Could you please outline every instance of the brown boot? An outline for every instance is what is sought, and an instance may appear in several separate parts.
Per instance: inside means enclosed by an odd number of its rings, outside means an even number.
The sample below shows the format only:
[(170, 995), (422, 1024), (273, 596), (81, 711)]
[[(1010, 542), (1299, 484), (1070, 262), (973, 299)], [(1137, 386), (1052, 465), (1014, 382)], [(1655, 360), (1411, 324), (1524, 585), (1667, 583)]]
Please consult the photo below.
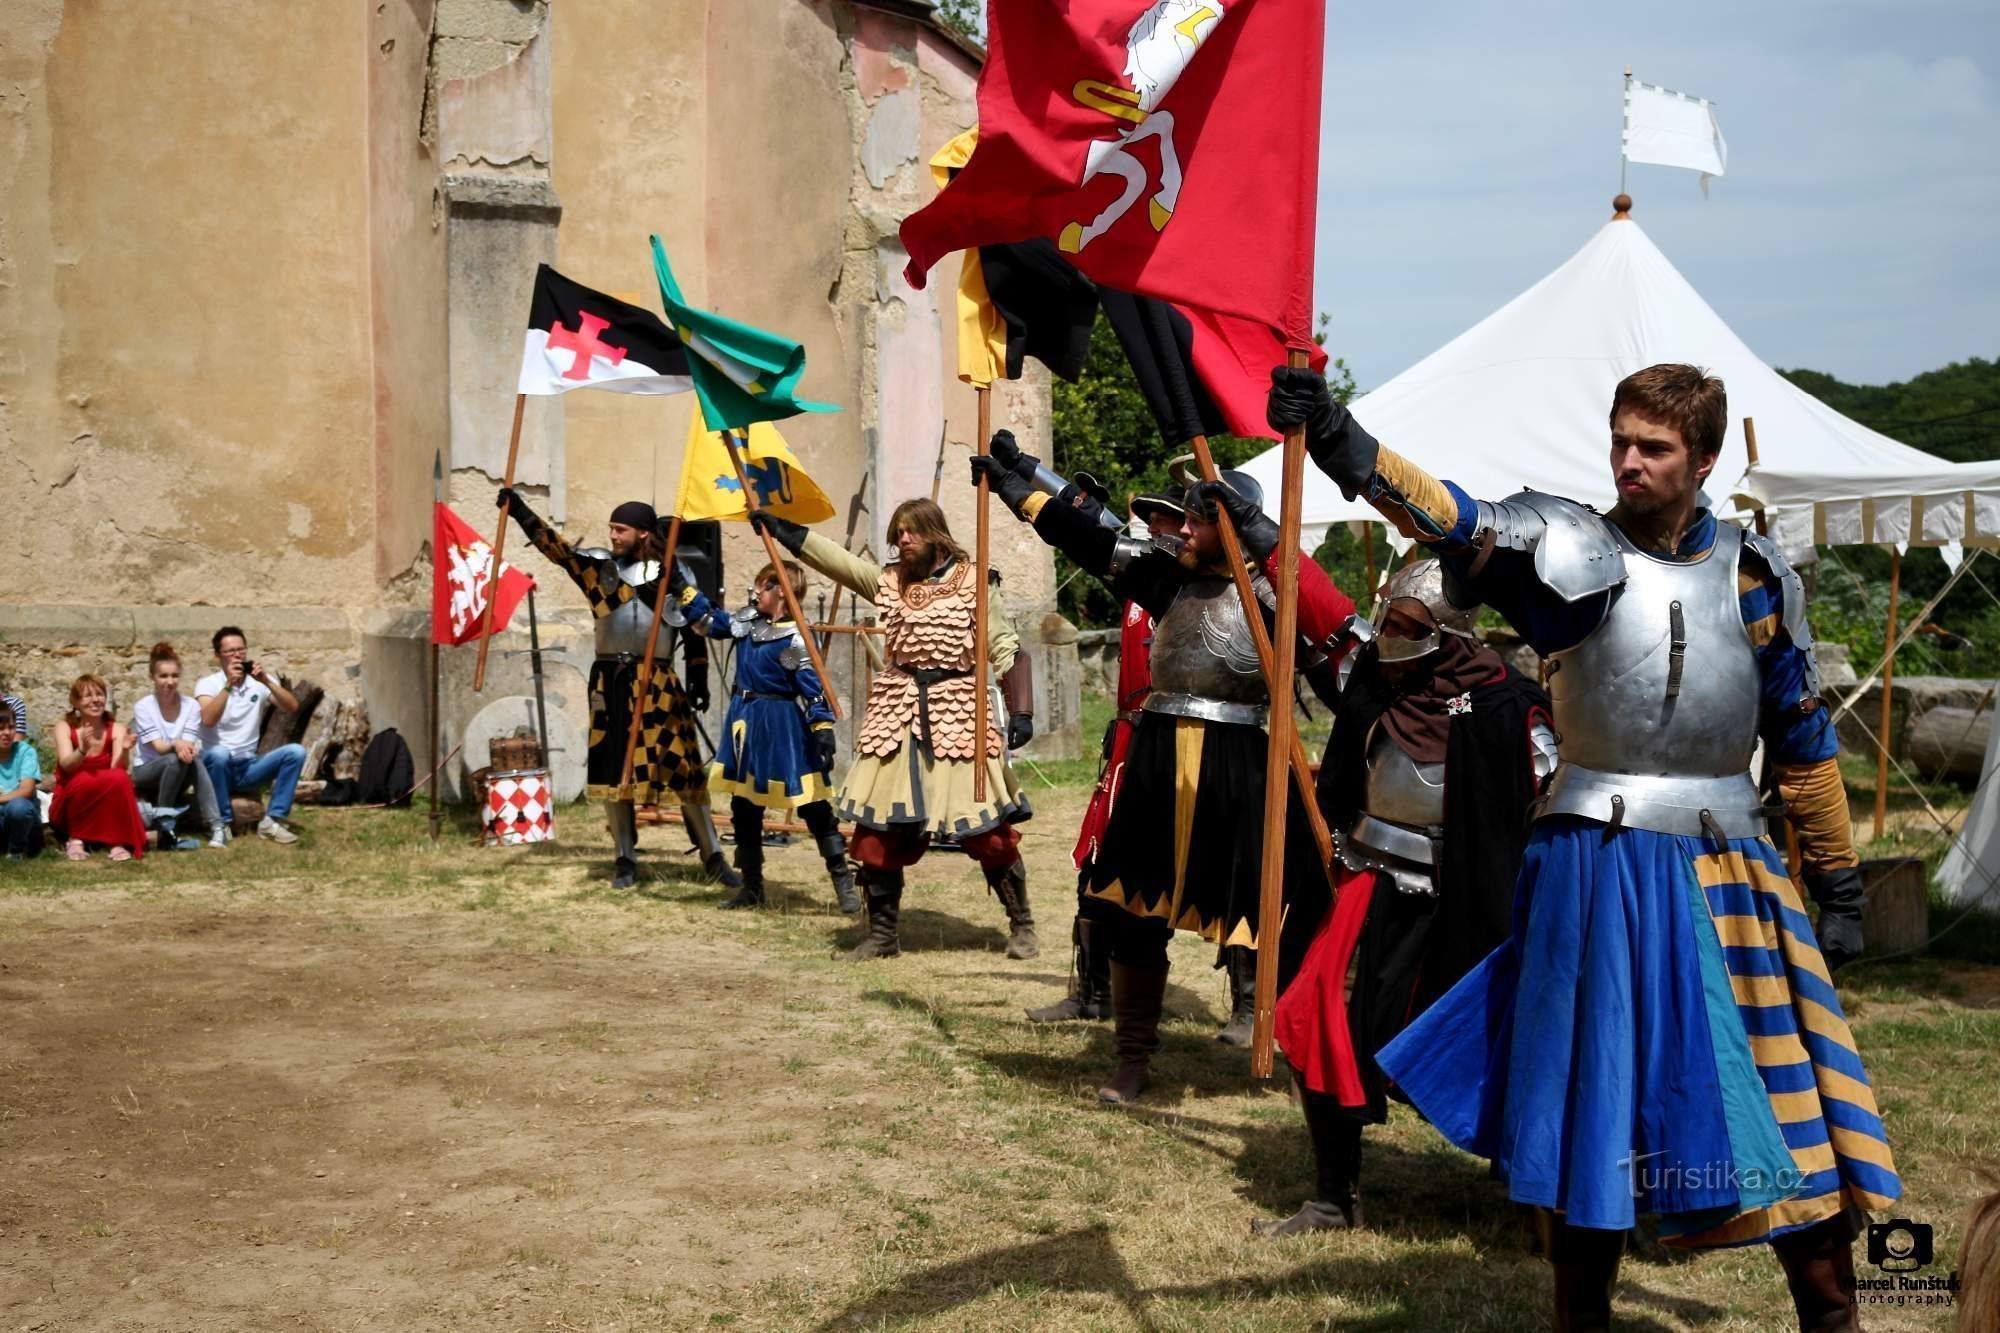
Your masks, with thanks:
[(1537, 1209), (1537, 1217), (1544, 1250), (1554, 1270), (1554, 1316), (1552, 1327), (1555, 1333), (1606, 1333), (1611, 1327), (1612, 1300), (1626, 1239), (1626, 1232), (1570, 1227), (1553, 1210)]
[(1099, 1100), (1105, 1104), (1123, 1105), (1137, 1100), (1147, 1087), (1150, 1059), (1159, 1046), (1159, 1030), (1169, 969), (1163, 968), (1151, 970), (1132, 967), (1113, 961), (1110, 968), (1114, 1027), (1114, 1043), (1119, 1062), (1111, 1078), (1098, 1091)]
[(1038, 957), (1039, 948), (1027, 893), (1027, 875), (1024, 862), (1018, 859), (1001, 869), (988, 868), (984, 872), (985, 880), (1002, 905), (1009, 922), (1010, 934), (1005, 953), (1009, 959), (1026, 960)]
[(1073, 924), (1073, 963), (1069, 989), (1064, 999), (1052, 1005), (1025, 1011), (1029, 1022), (1043, 1023), (1101, 1019), (1110, 1016), (1109, 963), (1093, 922), (1079, 915)]
[(900, 955), (899, 932), (900, 903), (904, 884), (903, 870), (875, 870), (864, 868), (859, 876), (865, 895), (867, 935), (858, 946), (845, 955), (848, 961), (858, 962), (881, 958), (891, 958)]
[(1252, 1222), (1252, 1233), (1260, 1237), (1273, 1238), (1318, 1231), (1365, 1227), (1359, 1187), (1363, 1124), (1357, 1116), (1340, 1105), (1336, 1097), (1304, 1087), (1294, 1077), (1312, 1146), (1316, 1177), (1316, 1195), (1291, 1216)]
[(1853, 1221), (1844, 1215), (1778, 1238), (1770, 1243), (1786, 1274), (1802, 1333), (1819, 1333), (1830, 1330), (1857, 1330), (1861, 1327), (1855, 1300), (1856, 1283), (1852, 1247), (1856, 1233)]

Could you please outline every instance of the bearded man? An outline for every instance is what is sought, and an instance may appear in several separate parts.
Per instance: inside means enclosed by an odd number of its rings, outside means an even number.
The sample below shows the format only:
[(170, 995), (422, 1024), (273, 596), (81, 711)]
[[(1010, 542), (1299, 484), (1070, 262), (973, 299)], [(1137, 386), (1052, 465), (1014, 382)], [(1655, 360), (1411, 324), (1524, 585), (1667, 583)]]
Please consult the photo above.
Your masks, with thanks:
[[(1225, 511), (1239, 533), (1265, 620), (1274, 621), (1278, 526), (1262, 512), (1256, 481), (1239, 472), (1190, 487), (1179, 538), (1144, 541), (1108, 530), (1034, 485), (1040, 464), (1001, 431), (972, 468), (1011, 511), (1120, 598), (1137, 603), (1155, 618), (1151, 688), (1138, 720), (1120, 792), (1088, 875), (1087, 897), (1112, 909), (1105, 917), (1118, 1067), (1097, 1093), (1105, 1104), (1132, 1103), (1147, 1088), (1168, 978), (1167, 947), (1175, 930), (1192, 931), (1217, 946), (1278, 949), (1280, 986), (1287, 982), (1329, 902), (1326, 878), (1296, 791), (1290, 787), (1283, 925), (1259, 920), (1267, 737), (1263, 728), (1271, 702), (1238, 593), (1224, 563), (1218, 524)], [(1300, 623), (1307, 671), (1315, 670), (1318, 646), (1354, 609), (1312, 559), (1299, 560)]]
[[(941, 509), (926, 497), (898, 504), (888, 524), (899, 558), (884, 568), (862, 561), (829, 539), (759, 508), (749, 519), (812, 568), (875, 604), (889, 664), (874, 677), (855, 741), (855, 758), (837, 798), (838, 815), (856, 825), (850, 847), (868, 918), (868, 936), (846, 957), (855, 962), (900, 954), (900, 911), (907, 867), (920, 860), (933, 838), (947, 836), (978, 865), (1009, 920), (1008, 958), (1029, 959), (1039, 955), (1017, 825), (1033, 814), (1006, 761), (1006, 752), (1032, 737), (1032, 702), (1027, 662), (997, 597), (987, 597), (988, 657), (1006, 698), (1006, 733), (990, 724), (984, 737), (976, 736), (974, 657), (977, 566), (953, 540)], [(984, 766), (986, 795), (974, 797), (974, 765)]]
[[(1902, 1192), (1871, 1088), (1830, 974), (1860, 950), (1862, 893), (1831, 718), (1820, 697), (1802, 586), (1773, 541), (1717, 521), (1700, 490), (1719, 457), (1728, 421), (1724, 384), (1691, 365), (1661, 364), (1620, 381), (1609, 409), (1610, 464), (1619, 502), (1607, 513), (1539, 492), (1480, 502), (1380, 445), (1310, 377), (1278, 369), (1267, 409), (1273, 427), (1304, 426), (1315, 465), (1441, 557), (1460, 605), (1480, 600), (1501, 613), (1546, 660), (1562, 761), (1536, 811), (1509, 939), (1376, 1056), (1383, 1070), (1450, 1140), (1490, 1160), (1515, 1201), (1536, 1207), (1553, 1267), (1558, 1328), (1606, 1328), (1625, 1235), (1640, 1211), (1659, 1214), (1665, 1243), (1693, 1247), (1770, 1243), (1784, 1269), (1802, 1329), (1855, 1325), (1852, 1243), (1867, 1209), (1888, 1207)], [(1803, 884), (1821, 909), (1815, 926), (1766, 832), (1773, 813), (1748, 769), (1760, 739), (1801, 851)]]
[(1341, 870), (1334, 909), (1277, 1007), (1275, 1035), (1290, 1064), (1317, 1171), (1315, 1195), (1290, 1217), (1253, 1224), (1257, 1235), (1278, 1236), (1363, 1225), (1360, 1183), (1363, 1127), (1386, 1120), (1388, 1088), (1372, 1055), (1507, 937), (1515, 880), (1540, 784), (1554, 769), (1556, 749), (1547, 694), (1511, 669), (1473, 633), (1474, 611), (1448, 601), (1440, 562), (1428, 558), (1397, 571), (1380, 590), (1375, 620), (1351, 620), (1341, 658), (1335, 724), (1319, 771), (1318, 796), (1334, 835)]
[[(592, 716), (587, 763), (587, 796), (605, 802), (615, 850), (613, 888), (633, 888), (637, 875), (636, 804), (657, 805), (665, 795), (679, 801), (686, 828), (711, 880), (736, 890), (743, 884), (723, 854), (715, 828), (693, 715), (708, 705), (708, 663), (704, 639), (680, 633), (686, 622), (677, 598), (670, 596), (652, 670), (641, 699), (638, 680), (651, 627), (661, 571), (661, 521), (648, 503), (631, 499), (614, 509), (607, 528), (608, 548), (576, 548), (544, 523), (514, 489), (504, 487), (497, 498), (536, 549), (570, 576), (588, 602), (593, 618), (596, 653), (589, 680)], [(633, 707), (640, 708), (642, 722), (629, 787), (623, 777)], [(671, 590), (684, 589), (692, 581), (679, 562), (666, 575)], [(686, 654), (686, 687), (671, 665), (677, 643)]]

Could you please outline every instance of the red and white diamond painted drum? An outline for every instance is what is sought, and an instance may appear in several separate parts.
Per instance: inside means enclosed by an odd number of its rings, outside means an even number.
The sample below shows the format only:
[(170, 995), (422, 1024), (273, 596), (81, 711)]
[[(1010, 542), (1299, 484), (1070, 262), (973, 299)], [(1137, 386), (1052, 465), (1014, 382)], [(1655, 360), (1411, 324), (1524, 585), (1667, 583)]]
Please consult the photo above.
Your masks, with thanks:
[(488, 845), (514, 845), (554, 840), (551, 784), (546, 768), (497, 772), (489, 774), (484, 838)]

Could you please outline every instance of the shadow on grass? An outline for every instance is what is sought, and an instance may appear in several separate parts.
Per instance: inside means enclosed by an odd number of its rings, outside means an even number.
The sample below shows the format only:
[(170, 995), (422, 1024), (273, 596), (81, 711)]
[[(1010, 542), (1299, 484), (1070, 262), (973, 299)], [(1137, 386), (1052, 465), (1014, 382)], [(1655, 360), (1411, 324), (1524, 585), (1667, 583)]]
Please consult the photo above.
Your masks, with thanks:
[[(1118, 1251), (1109, 1224), (1100, 1222), (1028, 1243), (999, 1247), (917, 1271), (852, 1303), (815, 1326), (823, 1333), (846, 1328), (938, 1318), (993, 1294), (1096, 1293), (1113, 1299), (1141, 1330), (1160, 1329), (1164, 1318), (1180, 1326), (1186, 1310), (1156, 1310), (1165, 1302), (1224, 1308), (1250, 1301), (1345, 1294), (1379, 1308), (1368, 1314), (1342, 1314), (1338, 1327), (1363, 1330), (1536, 1327), (1549, 1317), (1548, 1279), (1539, 1264), (1498, 1262), (1485, 1255), (1433, 1249), (1410, 1250), (1385, 1258), (1323, 1254), (1279, 1276), (1231, 1278), (1209, 1283), (1140, 1286)], [(1644, 1271), (1626, 1273), (1618, 1292), (1626, 1302), (1699, 1327), (1724, 1313), (1712, 1304), (1655, 1289)], [(1646, 1314), (1618, 1322), (1621, 1329), (1658, 1330), (1671, 1325)]]

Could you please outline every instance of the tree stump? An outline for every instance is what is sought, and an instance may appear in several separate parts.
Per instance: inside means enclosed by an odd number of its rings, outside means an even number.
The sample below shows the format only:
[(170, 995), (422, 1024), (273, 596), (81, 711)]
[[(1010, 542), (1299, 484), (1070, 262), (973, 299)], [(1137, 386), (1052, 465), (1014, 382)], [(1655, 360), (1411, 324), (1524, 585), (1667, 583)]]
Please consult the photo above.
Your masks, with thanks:
[(1892, 858), (1860, 862), (1865, 894), (1863, 929), (1865, 956), (1878, 956), (1920, 949), (1928, 940), (1928, 873), (1924, 862), (1918, 858)]

